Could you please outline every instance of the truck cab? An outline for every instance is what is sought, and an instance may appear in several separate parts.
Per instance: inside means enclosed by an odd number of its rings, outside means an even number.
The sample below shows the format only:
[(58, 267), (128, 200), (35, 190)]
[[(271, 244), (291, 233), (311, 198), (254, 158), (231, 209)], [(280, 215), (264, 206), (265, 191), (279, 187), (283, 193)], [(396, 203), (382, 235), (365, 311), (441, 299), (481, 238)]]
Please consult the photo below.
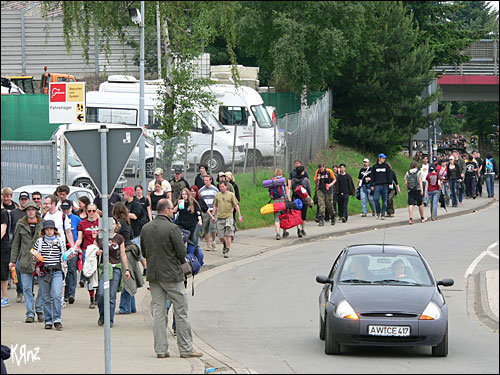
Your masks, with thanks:
[(76, 82), (76, 80), (75, 76), (69, 74), (55, 73), (47, 73), (47, 66), (44, 67), (44, 72), (41, 77), (41, 93), (46, 94), (48, 94), (49, 87), (49, 83), (54, 82)]

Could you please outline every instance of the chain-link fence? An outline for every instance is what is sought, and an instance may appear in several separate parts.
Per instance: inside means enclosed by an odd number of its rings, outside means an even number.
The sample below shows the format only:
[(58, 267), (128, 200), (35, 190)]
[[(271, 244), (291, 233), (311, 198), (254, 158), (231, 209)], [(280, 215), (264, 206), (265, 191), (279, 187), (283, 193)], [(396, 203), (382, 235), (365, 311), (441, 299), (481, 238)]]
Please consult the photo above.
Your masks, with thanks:
[(281, 153), (277, 158), (277, 166), (283, 167), (287, 171), (293, 169), (295, 159), (301, 159), (304, 165), (314, 158), (318, 151), (326, 148), (328, 144), (329, 134), (329, 123), (331, 107), (331, 93), (328, 91), (312, 105), (297, 113), (291, 114), (278, 118), (277, 126), (284, 135), (284, 146)]

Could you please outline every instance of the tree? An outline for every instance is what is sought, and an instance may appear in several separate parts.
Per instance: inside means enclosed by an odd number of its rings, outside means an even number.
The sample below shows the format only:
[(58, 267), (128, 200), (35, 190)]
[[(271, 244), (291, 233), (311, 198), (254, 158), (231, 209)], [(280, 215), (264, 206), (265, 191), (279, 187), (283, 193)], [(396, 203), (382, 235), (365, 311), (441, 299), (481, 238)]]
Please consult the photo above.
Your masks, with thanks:
[(391, 153), (395, 151), (421, 128), (429, 126), (430, 122), (441, 114), (437, 113), (424, 117), (423, 110), (436, 99), (437, 94), (422, 98), (422, 92), (430, 83), (434, 77), (432, 69), (433, 54), (427, 43), (418, 43), (419, 34), (413, 25), (411, 16), (407, 16), (401, 3), (391, 2), (365, 2), (364, 20), (357, 25), (361, 30), (364, 42), (358, 48), (352, 61), (343, 67), (342, 76), (335, 80), (333, 87), (335, 116), (340, 120), (334, 132), (336, 138), (345, 144), (360, 146), (371, 151)]
[(473, 32), (480, 32), (480, 38), (498, 38), (498, 11), (493, 9), (492, 5), (487, 1), (456, 1), (457, 8), (456, 11), (450, 14), (450, 20), (456, 22), (458, 25), (458, 29)]
[(465, 129), (471, 131), (472, 135), (477, 135), (479, 139), (479, 145), (480, 149), (484, 149), (488, 148), (488, 136), (497, 132), (498, 130), (499, 108), (497, 102), (468, 102), (465, 107), (464, 113), (465, 117)]

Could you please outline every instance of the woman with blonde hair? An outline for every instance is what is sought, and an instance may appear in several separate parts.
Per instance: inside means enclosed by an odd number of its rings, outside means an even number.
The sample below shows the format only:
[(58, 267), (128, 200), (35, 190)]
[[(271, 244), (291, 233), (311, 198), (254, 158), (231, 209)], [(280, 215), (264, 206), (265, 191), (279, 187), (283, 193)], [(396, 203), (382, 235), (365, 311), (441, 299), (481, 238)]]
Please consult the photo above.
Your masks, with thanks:
[(195, 244), (194, 237), (195, 231), (197, 225), (201, 227), (202, 225), (202, 218), (201, 209), (199, 204), (193, 197), (189, 189), (184, 188), (181, 193), (181, 197), (175, 206), (173, 211), (174, 213), (179, 212), (178, 218), (176, 224), (182, 229), (188, 230), (190, 233), (189, 239)]

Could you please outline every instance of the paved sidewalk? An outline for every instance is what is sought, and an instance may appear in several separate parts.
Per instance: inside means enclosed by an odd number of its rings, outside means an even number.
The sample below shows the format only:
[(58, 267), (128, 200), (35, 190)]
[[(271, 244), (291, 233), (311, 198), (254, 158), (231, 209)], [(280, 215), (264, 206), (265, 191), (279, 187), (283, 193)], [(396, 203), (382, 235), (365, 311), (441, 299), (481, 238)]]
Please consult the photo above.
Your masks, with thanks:
[[(63, 332), (44, 330), (43, 323), (26, 324), (24, 303), (15, 303), (15, 289), (9, 289), (10, 306), (1, 310), (1, 344), (9, 346), (18, 346), (12, 358), (5, 362), (9, 373), (104, 373), (104, 328), (97, 325), (98, 311), (88, 309), (89, 299), (87, 290), (78, 287), (75, 304), (63, 309)], [(204, 373), (206, 368), (212, 367), (217, 355), (211, 352), (208, 344), (201, 342), (195, 336), (195, 346), (198, 351), (207, 348), (206, 355), (201, 359), (180, 359), (175, 339), (169, 334), (169, 350), (172, 357), (167, 359), (157, 359), (154, 352), (151, 314), (149, 309), (150, 297), (149, 291), (144, 287), (139, 289), (136, 295), (137, 313), (129, 315), (115, 315), (115, 325), (111, 330), (111, 368), (113, 373)], [(390, 226), (408, 225), (408, 212), (405, 208), (396, 210), (395, 218), (387, 218), (383, 221), (378, 220), (370, 215), (364, 218), (357, 216), (350, 217), (347, 223), (338, 222), (334, 227), (326, 222), (324, 227), (318, 227), (315, 222), (308, 222), (306, 228), (307, 236), (299, 240), (294, 227), (290, 232), (290, 236), (279, 241), (275, 240), (274, 228), (270, 227), (241, 231), (237, 232), (228, 258), (222, 257), (222, 245), (219, 244), (216, 251), (205, 252), (205, 269), (209, 269), (234, 261), (251, 257), (270, 250), (332, 237)], [(439, 220), (476, 211), (496, 202), (496, 200), (485, 198), (468, 199), (457, 208), (448, 207), (448, 213), (439, 208)], [(491, 299), (490, 304), (498, 322), (498, 269), (496, 272), (488, 273), (488, 291)], [(416, 219), (414, 225), (432, 225), (431, 221), (423, 224)], [(33, 355), (27, 356), (28, 352), (34, 354), (36, 349), (38, 360), (34, 360)], [(231, 372), (230, 369), (219, 369), (215, 373)], [(219, 361), (226, 364), (228, 359), (220, 356)], [(429, 208), (425, 207), (425, 215), (429, 214)], [(200, 245), (205, 249), (205, 243), (200, 240)], [(190, 303), (196, 303), (196, 299), (190, 298)], [(171, 327), (171, 313), (168, 326)]]

